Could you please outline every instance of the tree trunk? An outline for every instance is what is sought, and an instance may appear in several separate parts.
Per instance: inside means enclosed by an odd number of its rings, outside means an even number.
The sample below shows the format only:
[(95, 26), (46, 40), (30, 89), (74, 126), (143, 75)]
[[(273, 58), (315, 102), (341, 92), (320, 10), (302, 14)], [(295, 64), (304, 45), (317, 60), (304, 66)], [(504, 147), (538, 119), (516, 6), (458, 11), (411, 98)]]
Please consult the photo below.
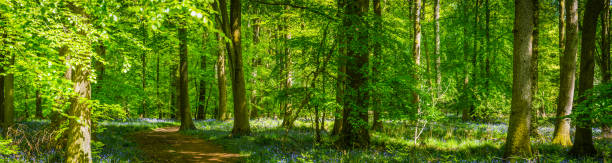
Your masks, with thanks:
[(511, 113), (509, 123), (507, 139), (504, 152), (504, 159), (511, 159), (514, 157), (528, 158), (532, 156), (529, 133), (531, 118), (530, 113), (531, 105), (532, 67), (531, 69), (533, 35), (535, 14), (534, 13), (535, 6), (533, 0), (515, 0), (515, 7), (514, 37), (513, 48), (513, 81), (511, 109)]
[(93, 92), (97, 92), (101, 91), (102, 83), (105, 73), (105, 67), (104, 63), (99, 60), (101, 60), (105, 57), (106, 53), (106, 48), (104, 45), (103, 40), (102, 42), (100, 39), (99, 44), (96, 50), (97, 56), (98, 59), (96, 60), (94, 64), (96, 72), (96, 80), (97, 78), (96, 90)]
[[(196, 119), (201, 120), (206, 119), (205, 105), (206, 97), (206, 76), (202, 76), (199, 83), (199, 94), (198, 107), (197, 112)], [(206, 64), (207, 60), (206, 55), (204, 52), (201, 57), (201, 66), (200, 64), (201, 71), (206, 72)], [(202, 42), (203, 50), (207, 49), (206, 48), (206, 41), (208, 38), (206, 31), (205, 31), (202, 37)]]
[(180, 129), (181, 131), (185, 130), (189, 130), (196, 129), (191, 117), (191, 111), (189, 102), (188, 85), (189, 87), (188, 68), (188, 61), (187, 28), (186, 30), (187, 23), (185, 19), (181, 17), (180, 23), (178, 29), (178, 34), (180, 53), (179, 79), (178, 83), (179, 87), (178, 104), (180, 112), (181, 120), (181, 124)]
[[(3, 125), (5, 121), (4, 115), (5, 109), (4, 110), (5, 95), (4, 91), (5, 75), (1, 75), (6, 73), (7, 72), (5, 68), (6, 66), (3, 64), (1, 65), (0, 66), (0, 124), (1, 122), (0, 127), (2, 127), (6, 132), (6, 129), (4, 125)], [(0, 57), (0, 63), (3, 63), (7, 60), (7, 56), (10, 56), (9, 51), (2, 48), (0, 52), (1, 52)], [(2, 44), (5, 46), (8, 35), (4, 28), (6, 28), (4, 26), (0, 26), (0, 27), (3, 31), (2, 40)]]
[[(4, 87), (3, 85), (4, 99), (2, 105), (3, 125), (2, 129), (3, 128), (5, 132), (7, 131), (8, 127), (12, 126), (14, 122), (14, 74), (12, 73), (4, 72), (6, 73), (4, 77)], [(4, 67), (9, 67), (14, 64), (15, 58), (14, 54), (5, 53), (8, 54), (6, 59), (8, 60), (8, 64)]]
[(436, 58), (435, 64), (436, 78), (436, 98), (440, 97), (442, 92), (441, 81), (442, 78), (441, 73), (440, 67), (441, 63), (440, 52), (440, 27), (439, 20), (440, 14), (439, 16), (440, 8), (440, 0), (435, 0), (434, 5), (434, 24), (435, 24), (434, 28), (435, 42), (434, 54)]
[[(218, 107), (216, 111), (216, 120), (224, 121), (228, 118), (227, 111), (227, 100), (226, 77), (226, 52), (227, 56), (231, 56), (231, 43), (225, 41), (222, 35), (218, 34), (217, 33), (218, 47), (217, 70), (217, 75), (218, 97)], [(218, 13), (214, 20), (217, 22), (217, 28), (222, 31), (226, 37), (230, 37), (229, 28), (229, 20), (227, 10), (227, 5), (226, 0), (215, 0), (213, 6), (213, 7)]]
[[(288, 41), (291, 39), (291, 34), (289, 31), (289, 26), (287, 25), (281, 25), (279, 32), (280, 31), (284, 32), (283, 48), (284, 52), (281, 63), (283, 66), (282, 73), (282, 77), (281, 84), (283, 87), (284, 92), (289, 92), (289, 91), (293, 84), (292, 77), (292, 60), (291, 62), (292, 57), (291, 50), (289, 47)], [(287, 100), (284, 100), (282, 106), (281, 110), (284, 112), (282, 126), (288, 128), (293, 127), (294, 121), (293, 115), (296, 110), (301, 108), (293, 107), (292, 103), (291, 98), (287, 98)], [(288, 24), (287, 19), (288, 18), (284, 18), (284, 24)], [(289, 7), (286, 7), (284, 11), (291, 9)]]
[[(140, 117), (147, 117), (146, 106), (147, 108), (146, 97), (147, 97), (146, 92), (146, 68), (147, 64), (146, 59), (146, 50), (141, 54), (142, 70), (142, 89), (143, 93), (142, 100), (142, 111)], [(142, 28), (144, 29), (141, 29), (143, 33), (143, 42), (142, 40), (143, 46), (146, 46), (147, 32), (144, 24), (143, 22)]]
[[(471, 95), (469, 87), (470, 81), (470, 59), (468, 50), (469, 46), (468, 39), (467, 39), (469, 36), (467, 28), (469, 28), (467, 24), (465, 25), (463, 29), (463, 33), (464, 37), (463, 41), (464, 67), (464, 75), (462, 92), (460, 98), (460, 100), (463, 105), (461, 105), (462, 109), (462, 121), (467, 121), (472, 119), (471, 101)], [(468, 22), (469, 13), (466, 10), (464, 17), (464, 21)], [(476, 56), (476, 45), (474, 45), (474, 53), (472, 56)], [(462, 2), (463, 6), (467, 7), (466, 2)], [(478, 7), (478, 0), (476, 2), (477, 6), (474, 8), (477, 9)], [(475, 35), (474, 33), (473, 39), (475, 42)]]
[[(421, 26), (420, 21), (421, 13), (420, 15), (421, 9), (421, 0), (415, 0), (415, 11), (413, 17), (414, 15), (414, 30), (413, 55), (414, 63), (416, 67), (415, 71), (414, 69), (413, 77), (416, 82), (415, 88), (418, 90), (420, 89), (420, 72), (421, 46)], [(412, 95), (413, 99), (412, 100), (412, 104), (416, 106), (419, 113), (420, 111), (420, 105), (419, 107), (420, 97), (417, 90)]]
[(241, 33), (240, 29), (241, 25), (241, 0), (231, 0), (230, 8), (231, 36), (233, 46), (233, 50), (232, 57), (230, 57), (232, 77), (232, 86), (234, 106), (234, 120), (232, 132), (232, 136), (236, 136), (249, 135), (251, 131), (250, 132), (249, 119), (249, 114), (248, 109), (246, 106), (246, 98), (245, 81), (244, 77), (242, 56), (241, 41)]
[(169, 89), (170, 95), (170, 106), (171, 118), (180, 119), (180, 115), (177, 111), (178, 107), (178, 102), (177, 93), (179, 88), (177, 82), (177, 75), (178, 65), (176, 64), (172, 64), (174, 65), (170, 66), (170, 85)]
[[(346, 68), (345, 63), (346, 63), (345, 54), (345, 46), (338, 46), (338, 52), (339, 56), (337, 58), (337, 69), (336, 92), (336, 97), (335, 95), (336, 103), (340, 106), (344, 106), (344, 94), (345, 84), (344, 84), (346, 72)], [(342, 129), (342, 123), (343, 121), (341, 115), (340, 107), (336, 107), (334, 114), (334, 122), (332, 131), (332, 135), (338, 135)], [(343, 45), (346, 44), (344, 33), (344, 25), (338, 27), (338, 33), (336, 37), (339, 45)], [(346, 0), (337, 0), (337, 17), (343, 17), (343, 11), (345, 7)]]
[(486, 54), (485, 63), (485, 82), (484, 84), (486, 97), (484, 102), (488, 104), (489, 87), (490, 77), (490, 59), (491, 55), (490, 48), (490, 5), (489, 0), (485, 0), (486, 11), (485, 20), (485, 33), (486, 37), (485, 50)]
[[(610, 82), (610, 35), (609, 31), (610, 25), (610, 4), (605, 2), (604, 7), (601, 19), (601, 39), (602, 37), (601, 46), (601, 51), (602, 51), (600, 63), (600, 68), (602, 76), (602, 83), (606, 83)], [(605, 138), (612, 138), (612, 131), (608, 125), (603, 125), (602, 128), (602, 136)]]
[[(564, 42), (560, 46), (560, 50), (563, 54), (560, 59), (560, 81), (559, 96), (557, 106), (556, 120), (552, 143), (567, 147), (572, 145), (570, 134), (570, 118), (560, 118), (570, 114), (572, 110), (574, 94), (575, 84), (576, 64), (579, 38), (578, 13), (578, 0), (565, 0), (565, 3), (560, 4), (560, 17), (564, 17), (567, 12), (567, 15), (562, 22), (561, 20), (559, 26), (563, 26), (566, 21), (568, 26), (564, 27), (565, 31), (560, 31), (560, 41)], [(563, 9), (565, 12), (561, 12)]]
[[(250, 101), (251, 107), (250, 106), (251, 110), (250, 118), (253, 119), (258, 117), (259, 115), (258, 111), (259, 109), (258, 103), (259, 101), (257, 94), (257, 87), (256, 87), (258, 79), (258, 68), (260, 60), (258, 53), (256, 51), (255, 56), (252, 60), (252, 70), (253, 68), (252, 77), (252, 88)], [(253, 44), (256, 48), (260, 41), (260, 22), (259, 18), (255, 18), (253, 21)], [(256, 15), (260, 12), (256, 11)]]
[(29, 96), (29, 92), (28, 88), (22, 87), (24, 90), (24, 97), (23, 101), (24, 105), (24, 114), (25, 112), (24, 120), (28, 120), (30, 116), (29, 110), (30, 110), (28, 103)]
[[(593, 88), (594, 74), (594, 58), (596, 35), (597, 20), (605, 2), (604, 0), (588, 0), (585, 9), (583, 18), (584, 18), (582, 27), (582, 36), (580, 62), (580, 72), (578, 81), (579, 83), (578, 89), (579, 97), (576, 103), (579, 104), (585, 100), (589, 89)], [(592, 136), (591, 119), (584, 121), (577, 122), (573, 148), (570, 150), (570, 154), (583, 156), (584, 155), (595, 155), (596, 151), (593, 144)], [(583, 114), (578, 115), (578, 119), (586, 119), (591, 113), (591, 109), (577, 108), (576, 111)]]
[(226, 69), (225, 62), (226, 64), (225, 57), (226, 55), (224, 43), (223, 39), (221, 35), (217, 34), (217, 36), (219, 43), (218, 47), (217, 70), (217, 76), (218, 98), (218, 106), (217, 110), (216, 119), (220, 121), (225, 121), (227, 118), (226, 112), (227, 108), (227, 99), (226, 78)]
[(160, 59), (162, 54), (160, 53), (159, 52), (156, 56), (156, 62), (157, 60), (156, 67), (156, 100), (158, 112), (158, 118), (161, 119), (163, 118), (162, 103), (160, 99), (159, 91), (160, 73)]
[(532, 80), (531, 87), (531, 95), (532, 107), (530, 110), (532, 111), (531, 116), (532, 116), (531, 123), (531, 127), (530, 131), (532, 135), (539, 135), (538, 129), (538, 120), (537, 122), (538, 114), (538, 110), (536, 104), (537, 99), (538, 83), (538, 61), (539, 53), (538, 55), (539, 29), (539, 0), (533, 0), (534, 6), (534, 28), (533, 32), (532, 57), (531, 63), (532, 73), (531, 82)]
[(42, 106), (42, 99), (41, 95), (40, 88), (37, 88), (35, 93), (36, 98), (35, 113), (35, 117), (38, 119), (43, 119)]
[[(372, 101), (373, 103), (373, 122), (372, 129), (376, 131), (381, 131), (383, 128), (383, 124), (380, 118), (382, 110), (382, 106), (380, 97), (376, 96), (376, 91), (373, 91)], [(376, 34), (378, 39), (373, 42), (373, 49), (374, 65), (372, 65), (372, 74), (380, 74), (378, 67), (382, 65), (382, 45), (379, 40), (383, 39), (381, 32)], [(374, 20), (375, 25), (375, 29), (382, 29), (382, 11), (381, 0), (373, 0), (374, 12), (376, 16)], [(380, 82), (380, 77), (373, 75), (372, 79), (374, 83)]]
[[(367, 72), (363, 72), (368, 65), (369, 59), (369, 54), (366, 48), (346, 48), (346, 57), (352, 62), (346, 62), (347, 74), (349, 77), (346, 83), (348, 90), (352, 93), (346, 93), (344, 98), (343, 125), (340, 137), (340, 141), (344, 148), (353, 148), (357, 147), (362, 148), (369, 146), (370, 136), (367, 126), (368, 118), (367, 110), (368, 106), (369, 91), (365, 90), (367, 83)], [(344, 25), (350, 28), (345, 28), (346, 33), (355, 34), (350, 36), (346, 35), (345, 38), (347, 47), (351, 47), (359, 45), (367, 45), (368, 39), (368, 33), (365, 16), (369, 8), (369, 0), (356, 0), (347, 2), (345, 12)]]
[(89, 78), (90, 72), (86, 67), (89, 63), (83, 63), (80, 65), (75, 65), (72, 76), (72, 80), (74, 84), (74, 91), (79, 95), (76, 97), (72, 97), (70, 108), (68, 111), (68, 116), (73, 116), (77, 119), (69, 118), (68, 130), (66, 131), (67, 139), (67, 147), (66, 154), (68, 162), (92, 162), (91, 147), (91, 131), (90, 127), (91, 123), (91, 109), (88, 101), (91, 97), (91, 90)]

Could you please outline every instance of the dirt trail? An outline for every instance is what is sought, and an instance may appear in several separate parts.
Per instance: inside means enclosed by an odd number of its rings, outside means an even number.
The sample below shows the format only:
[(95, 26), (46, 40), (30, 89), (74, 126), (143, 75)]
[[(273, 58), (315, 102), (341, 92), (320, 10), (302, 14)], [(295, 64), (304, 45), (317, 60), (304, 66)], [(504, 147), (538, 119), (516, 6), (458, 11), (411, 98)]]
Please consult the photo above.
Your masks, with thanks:
[(132, 135), (133, 139), (146, 154), (147, 161), (156, 162), (179, 162), (183, 163), (200, 162), (240, 162), (241, 159), (239, 154), (227, 152), (221, 146), (210, 143), (198, 138), (183, 135), (178, 132), (179, 127), (172, 127), (160, 128), (150, 131), (136, 133)]

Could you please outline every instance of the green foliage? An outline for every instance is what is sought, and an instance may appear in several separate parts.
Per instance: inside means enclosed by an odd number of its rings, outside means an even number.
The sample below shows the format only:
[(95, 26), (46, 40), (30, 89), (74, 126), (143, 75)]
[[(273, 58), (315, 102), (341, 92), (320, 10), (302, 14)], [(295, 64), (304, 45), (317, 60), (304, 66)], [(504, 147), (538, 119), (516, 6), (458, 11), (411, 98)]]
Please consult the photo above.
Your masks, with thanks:
[(19, 150), (19, 148), (15, 145), (13, 144), (11, 139), (0, 139), (0, 155), (8, 155), (17, 154)]
[(572, 122), (574, 122), (578, 125), (590, 124), (594, 126), (602, 126), (606, 125), (608, 126), (612, 125), (612, 81), (607, 83), (601, 84), (589, 90), (583, 95), (578, 98), (583, 98), (585, 99), (574, 107), (577, 108), (573, 110), (571, 115), (568, 116), (572, 118)]

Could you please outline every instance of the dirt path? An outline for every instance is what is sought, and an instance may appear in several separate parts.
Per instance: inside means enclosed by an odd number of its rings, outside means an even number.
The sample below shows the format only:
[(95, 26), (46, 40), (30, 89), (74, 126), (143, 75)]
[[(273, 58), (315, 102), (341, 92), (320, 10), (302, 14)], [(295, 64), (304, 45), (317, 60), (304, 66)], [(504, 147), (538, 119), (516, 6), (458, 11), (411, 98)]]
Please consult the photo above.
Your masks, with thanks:
[(220, 146), (210, 143), (198, 138), (184, 135), (178, 133), (179, 127), (173, 127), (159, 128), (152, 131), (139, 132), (132, 135), (133, 141), (139, 144), (139, 147), (148, 155), (145, 157), (148, 161), (155, 162), (179, 162), (183, 163), (200, 162), (238, 162), (241, 160), (239, 154), (231, 153), (226, 151)]

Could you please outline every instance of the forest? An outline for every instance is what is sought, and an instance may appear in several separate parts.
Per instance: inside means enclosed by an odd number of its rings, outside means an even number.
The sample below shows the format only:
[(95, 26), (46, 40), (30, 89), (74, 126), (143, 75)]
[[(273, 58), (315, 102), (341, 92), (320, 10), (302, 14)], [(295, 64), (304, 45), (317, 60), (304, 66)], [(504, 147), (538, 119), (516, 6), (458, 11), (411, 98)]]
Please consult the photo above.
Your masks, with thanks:
[(611, 34), (610, 0), (0, 0), (0, 162), (7, 162), (374, 162), (612, 162), (612, 85), (610, 68)]

